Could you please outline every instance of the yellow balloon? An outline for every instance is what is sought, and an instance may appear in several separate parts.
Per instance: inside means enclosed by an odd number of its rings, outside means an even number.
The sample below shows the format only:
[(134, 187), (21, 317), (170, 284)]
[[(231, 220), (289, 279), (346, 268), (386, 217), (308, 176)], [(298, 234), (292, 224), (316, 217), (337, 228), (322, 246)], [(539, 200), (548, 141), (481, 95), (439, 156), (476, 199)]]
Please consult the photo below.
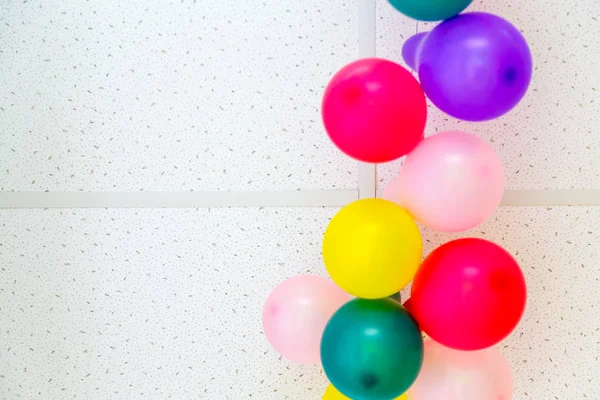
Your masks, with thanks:
[[(331, 383), (327, 388), (324, 395), (322, 400), (352, 400), (347, 397), (339, 392)], [(406, 394), (404, 394), (399, 397), (394, 400), (409, 400)]]
[(347, 397), (342, 394), (331, 384), (327, 387), (327, 388), (324, 394), (323, 399), (324, 400), (349, 400)]
[(397, 293), (412, 280), (422, 260), (422, 241), (419, 229), (410, 214), (404, 209), (394, 203), (380, 199), (365, 199), (354, 202), (343, 208), (334, 216), (326, 230), (323, 243), (323, 255), (325, 265), (332, 279), (343, 289), (354, 296), (370, 299), (383, 298)]

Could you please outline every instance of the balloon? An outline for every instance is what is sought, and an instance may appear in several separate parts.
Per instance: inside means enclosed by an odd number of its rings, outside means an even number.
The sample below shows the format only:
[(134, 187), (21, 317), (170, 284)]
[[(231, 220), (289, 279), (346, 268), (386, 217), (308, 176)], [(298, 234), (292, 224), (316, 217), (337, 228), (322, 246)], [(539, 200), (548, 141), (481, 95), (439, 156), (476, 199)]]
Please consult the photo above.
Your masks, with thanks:
[(389, 0), (392, 6), (402, 13), (410, 17), (420, 21), (438, 21), (450, 18), (458, 14), (468, 7), (471, 4), (472, 0)]
[(420, 52), (420, 47), (422, 44), (424, 39), (428, 34), (428, 32), (422, 32), (414, 35), (407, 39), (402, 48), (402, 57), (405, 62), (412, 70), (416, 70), (417, 62), (417, 56)]
[(422, 241), (418, 227), (407, 211), (392, 202), (380, 199), (362, 199), (343, 208), (334, 216), (326, 230), (323, 242), (323, 256), (325, 265), (332, 279), (343, 289), (354, 296), (373, 299), (386, 297), (398, 292), (412, 279), (418, 268), (422, 258)]
[(422, 330), (434, 340), (445, 346), (459, 350), (479, 350), (495, 345), (511, 333), (523, 315), (526, 302), (526, 285), (524, 276), (517, 263), (508, 252), (496, 244), (482, 239), (466, 238), (449, 242), (436, 249), (424, 260), (413, 282), (409, 310), (418, 322)]
[[(330, 384), (327, 388), (325, 393), (323, 397), (323, 400), (352, 400), (340, 393), (334, 386)], [(405, 393), (395, 399), (393, 400), (409, 400)]]
[(406, 209), (422, 224), (435, 230), (450, 232), (458, 232), (473, 228), (483, 222), (492, 215), (500, 203), (504, 192), (504, 177), (502, 163), (492, 147), (486, 142), (478, 137), (464, 132), (452, 131), (433, 135), (421, 142), (406, 158), (400, 170), (400, 174), (384, 193), (384, 198), (395, 202)]
[(377, 163), (391, 161), (409, 153), (423, 137), (427, 111), (426, 102), (422, 89), (412, 74), (398, 64), (383, 59), (369, 58), (356, 61), (346, 66), (333, 77), (325, 92), (322, 105), (322, 116), (327, 133), (336, 146), (349, 156), (364, 162)]
[(382, 198), (386, 200), (394, 202), (394, 203), (399, 204), (399, 200), (402, 196), (402, 189), (400, 180), (396, 177), (389, 182), (384, 188)]
[(263, 328), (270, 344), (284, 357), (294, 362), (305, 364), (320, 364), (320, 344), (322, 335), (328, 320), (343, 304), (350, 300), (350, 296), (329, 280), (318, 276), (298, 276), (287, 280), (277, 286), (269, 296), (263, 310)]
[(403, 54), (407, 63), (412, 65), (417, 72), (422, 86), (428, 98), (441, 110), (454, 117), (469, 121), (482, 121), (489, 120), (502, 116), (516, 106), (525, 94), (530, 83), (532, 74), (532, 60), (529, 48), (523, 36), (514, 26), (504, 19), (495, 15), (477, 12), (463, 14), (439, 24), (427, 35), (418, 34), (416, 38), (409, 40), (403, 50)]
[(418, 327), (408, 312), (396, 301), (389, 299), (368, 300), (362, 299), (354, 299), (342, 306), (333, 316), (325, 328), (321, 346), (321, 356), (323, 368), (331, 383), (344, 395), (353, 399), (393, 399), (401, 395), (413, 384), (420, 370), (423, 358), (423, 340)]
[(467, 352), (450, 349), (439, 344), (432, 340), (426, 340), (424, 347), (424, 359), (421, 371), (416, 381), (409, 391), (410, 400), (512, 400), (513, 380), (510, 368), (506, 360), (498, 350), (492, 347), (484, 350)]

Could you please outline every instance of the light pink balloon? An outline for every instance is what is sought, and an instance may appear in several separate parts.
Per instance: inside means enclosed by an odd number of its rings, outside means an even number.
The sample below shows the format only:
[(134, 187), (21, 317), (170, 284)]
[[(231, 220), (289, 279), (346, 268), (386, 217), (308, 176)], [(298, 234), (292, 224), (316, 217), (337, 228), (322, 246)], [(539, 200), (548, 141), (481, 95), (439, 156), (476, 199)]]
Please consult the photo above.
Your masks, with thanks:
[(417, 379), (408, 392), (409, 400), (512, 400), (513, 380), (510, 368), (505, 358), (495, 347), (477, 351), (460, 351), (447, 348), (430, 339), (425, 341), (423, 366)]
[(425, 139), (407, 156), (396, 179), (390, 183), (384, 192), (384, 198), (395, 202), (407, 209), (423, 225), (436, 230), (450, 232), (460, 232), (475, 227), (491, 216), (501, 201), (504, 191), (504, 177), (502, 163), (493, 149), (488, 143), (474, 135), (457, 131), (450, 131), (436, 134)]
[(263, 312), (263, 326), (267, 339), (277, 352), (291, 361), (304, 364), (320, 364), (320, 343), (325, 326), (333, 314), (345, 303), (350, 300), (350, 296), (330, 280), (317, 276), (307, 276), (294, 277), (285, 281), (275, 288), (266, 301)]

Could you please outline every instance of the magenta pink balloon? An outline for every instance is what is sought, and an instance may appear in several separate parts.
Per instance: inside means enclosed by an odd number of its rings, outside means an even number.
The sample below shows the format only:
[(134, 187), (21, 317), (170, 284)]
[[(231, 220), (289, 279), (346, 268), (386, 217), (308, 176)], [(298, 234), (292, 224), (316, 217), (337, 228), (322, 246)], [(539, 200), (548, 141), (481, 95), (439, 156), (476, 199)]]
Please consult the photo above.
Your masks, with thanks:
[(425, 139), (407, 156), (400, 170), (399, 176), (389, 184), (384, 193), (384, 197), (397, 203), (408, 210), (423, 225), (436, 230), (448, 232), (457, 232), (467, 230), (477, 226), (491, 216), (501, 201), (504, 191), (504, 177), (502, 163), (493, 149), (488, 143), (474, 135), (457, 131), (450, 131), (436, 134)]
[(417, 379), (407, 393), (410, 400), (512, 400), (513, 382), (511, 370), (506, 360), (498, 350), (492, 347), (484, 350), (474, 351), (460, 351), (447, 348), (432, 340), (425, 341), (423, 366)]
[(307, 275), (294, 277), (285, 281), (275, 288), (267, 299), (263, 312), (263, 326), (267, 339), (276, 351), (291, 361), (303, 364), (320, 364), (320, 345), (323, 332), (327, 323), (333, 314), (345, 303), (350, 300), (350, 296), (331, 281), (325, 278)]

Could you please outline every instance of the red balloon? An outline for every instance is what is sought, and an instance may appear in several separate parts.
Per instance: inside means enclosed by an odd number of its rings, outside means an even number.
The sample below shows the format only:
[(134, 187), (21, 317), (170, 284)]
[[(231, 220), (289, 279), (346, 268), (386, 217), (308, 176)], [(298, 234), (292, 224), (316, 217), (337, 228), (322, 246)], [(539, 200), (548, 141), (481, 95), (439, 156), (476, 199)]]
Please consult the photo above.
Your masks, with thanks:
[(383, 59), (370, 58), (358, 60), (346, 66), (333, 77), (325, 92), (322, 105), (322, 115), (326, 131), (336, 146), (349, 156), (364, 162), (377, 163), (392, 161), (409, 153), (423, 137), (427, 113), (425, 97), (420, 85), (411, 73), (398, 64)]
[(526, 301), (526, 283), (523, 273), (514, 258), (503, 248), (491, 242), (482, 239), (468, 238), (449, 242), (434, 250), (424, 261), (417, 273), (413, 283), (409, 309), (423, 331), (440, 344), (458, 350), (479, 350), (495, 345), (509, 335), (517, 325), (524, 312)]

